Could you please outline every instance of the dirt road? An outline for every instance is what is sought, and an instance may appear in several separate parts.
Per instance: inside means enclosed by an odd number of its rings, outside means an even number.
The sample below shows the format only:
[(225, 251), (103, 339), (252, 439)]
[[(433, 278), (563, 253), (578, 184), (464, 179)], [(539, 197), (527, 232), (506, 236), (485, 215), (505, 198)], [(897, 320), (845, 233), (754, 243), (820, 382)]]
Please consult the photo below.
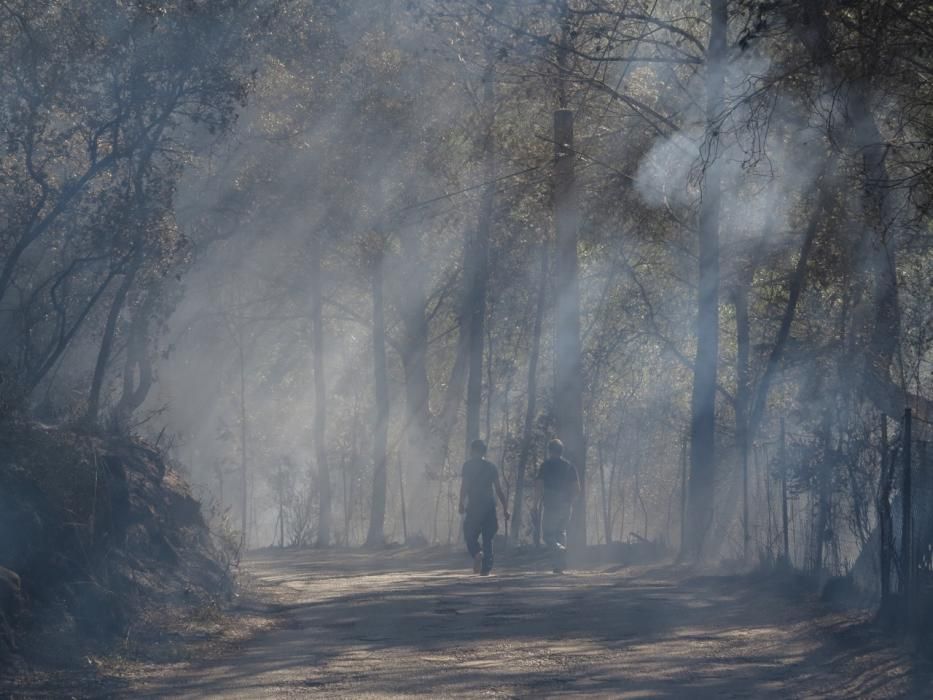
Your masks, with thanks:
[(698, 576), (674, 567), (605, 568), (559, 576), (547, 573), (544, 561), (503, 559), (494, 576), (484, 579), (467, 572), (465, 560), (437, 552), (399, 553), (265, 552), (253, 556), (247, 564), (275, 620), (275, 625), (213, 659), (190, 663), (140, 682), (132, 696), (195, 698), (325, 697), (546, 697), (563, 695), (624, 698), (933, 697), (929, 676), (867, 623), (867, 616), (829, 612), (813, 602), (805, 603), (775, 587), (739, 577)]

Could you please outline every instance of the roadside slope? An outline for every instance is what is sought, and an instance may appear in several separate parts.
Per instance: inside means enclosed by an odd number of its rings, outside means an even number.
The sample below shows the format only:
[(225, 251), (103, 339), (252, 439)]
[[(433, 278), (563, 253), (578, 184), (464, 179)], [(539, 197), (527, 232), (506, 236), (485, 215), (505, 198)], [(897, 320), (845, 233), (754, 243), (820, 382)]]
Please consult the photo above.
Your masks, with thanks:
[(0, 424), (0, 696), (30, 687), (46, 687), (45, 694), (60, 695), (56, 686), (43, 685), (43, 677), (86, 675), (96, 684), (99, 659), (117, 654), (134, 655), (139, 647), (146, 647), (175, 619), (210, 610), (217, 612), (232, 593), (231, 552), (220, 547), (184, 479), (153, 446), (131, 438), (24, 422)]

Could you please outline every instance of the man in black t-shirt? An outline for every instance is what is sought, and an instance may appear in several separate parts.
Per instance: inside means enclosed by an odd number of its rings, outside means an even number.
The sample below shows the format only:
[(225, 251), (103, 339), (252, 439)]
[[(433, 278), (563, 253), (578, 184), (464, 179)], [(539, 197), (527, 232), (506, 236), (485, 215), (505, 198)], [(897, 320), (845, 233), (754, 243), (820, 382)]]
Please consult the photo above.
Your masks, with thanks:
[(552, 439), (548, 445), (548, 459), (541, 464), (536, 479), (539, 500), (543, 500), (543, 536), (546, 546), (554, 551), (554, 573), (562, 573), (566, 565), (566, 533), (572, 511), (572, 507), (579, 490), (579, 481), (577, 472), (574, 466), (562, 457), (563, 445), (559, 439)]
[[(470, 447), (471, 458), (463, 464), (459, 509), (459, 513), (465, 514), (464, 525), (464, 535), (468, 550), (474, 562), (474, 572), (488, 576), (493, 564), (493, 538), (498, 529), (497, 514), (494, 493), (502, 503), (505, 520), (509, 518), (506, 497), (501, 487), (497, 467), (485, 459), (486, 445), (482, 440), (474, 440)], [(481, 548), (478, 540), (481, 534), (483, 543)]]

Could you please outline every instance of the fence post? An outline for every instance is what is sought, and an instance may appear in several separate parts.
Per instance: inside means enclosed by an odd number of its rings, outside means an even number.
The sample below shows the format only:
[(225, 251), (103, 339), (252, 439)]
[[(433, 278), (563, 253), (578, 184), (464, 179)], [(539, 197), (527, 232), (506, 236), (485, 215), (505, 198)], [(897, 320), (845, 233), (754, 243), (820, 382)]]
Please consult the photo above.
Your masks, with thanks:
[(928, 466), (928, 453), (929, 443), (925, 440), (918, 440), (917, 445), (919, 454), (917, 480), (920, 493), (915, 510), (915, 515), (919, 510), (919, 525), (912, 519), (913, 568), (912, 573), (912, 585), (915, 607), (912, 614), (918, 626), (925, 625), (929, 615), (929, 588), (920, 588), (927, 583), (927, 575), (921, 576), (921, 565), (925, 570), (929, 567), (929, 563), (922, 560), (929, 550), (929, 518), (927, 514), (930, 503), (930, 489), (931, 483)]
[(891, 540), (890, 489), (889, 466), (889, 450), (887, 426), (887, 414), (881, 414), (881, 481), (879, 491), (879, 543), (881, 586), (881, 601), (882, 611), (886, 608), (890, 601), (890, 571), (891, 553), (890, 548)]
[(688, 459), (688, 438), (685, 433), (682, 440), (681, 463), (681, 519), (680, 556), (683, 557), (686, 555), (685, 545), (686, 539), (687, 515)]
[(785, 420), (783, 415), (780, 420), (780, 448), (779, 457), (781, 465), (781, 493), (783, 549), (785, 564), (789, 569), (791, 566), (789, 540), (788, 494), (787, 493), (787, 470), (786, 437)]
[(912, 476), (911, 472), (912, 436), (912, 413), (909, 407), (904, 412), (903, 452), (902, 509), (902, 535), (901, 550), (902, 572), (901, 591), (903, 598), (905, 622), (909, 622), (910, 618), (913, 588), (913, 555), (912, 532)]

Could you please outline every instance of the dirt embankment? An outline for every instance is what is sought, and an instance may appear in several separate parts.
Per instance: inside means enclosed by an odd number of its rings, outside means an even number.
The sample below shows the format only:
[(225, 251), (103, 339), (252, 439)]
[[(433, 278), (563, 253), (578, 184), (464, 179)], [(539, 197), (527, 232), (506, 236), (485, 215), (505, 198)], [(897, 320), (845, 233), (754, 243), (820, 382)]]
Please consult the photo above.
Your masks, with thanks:
[(167, 464), (157, 450), (139, 440), (97, 435), (24, 423), (0, 425), (0, 675), (44, 668), (61, 668), (81, 662), (88, 666), (95, 655), (146, 637), (156, 624), (185, 611), (218, 606), (231, 591), (230, 554), (224, 552), (202, 516), (200, 505), (180, 475)]

